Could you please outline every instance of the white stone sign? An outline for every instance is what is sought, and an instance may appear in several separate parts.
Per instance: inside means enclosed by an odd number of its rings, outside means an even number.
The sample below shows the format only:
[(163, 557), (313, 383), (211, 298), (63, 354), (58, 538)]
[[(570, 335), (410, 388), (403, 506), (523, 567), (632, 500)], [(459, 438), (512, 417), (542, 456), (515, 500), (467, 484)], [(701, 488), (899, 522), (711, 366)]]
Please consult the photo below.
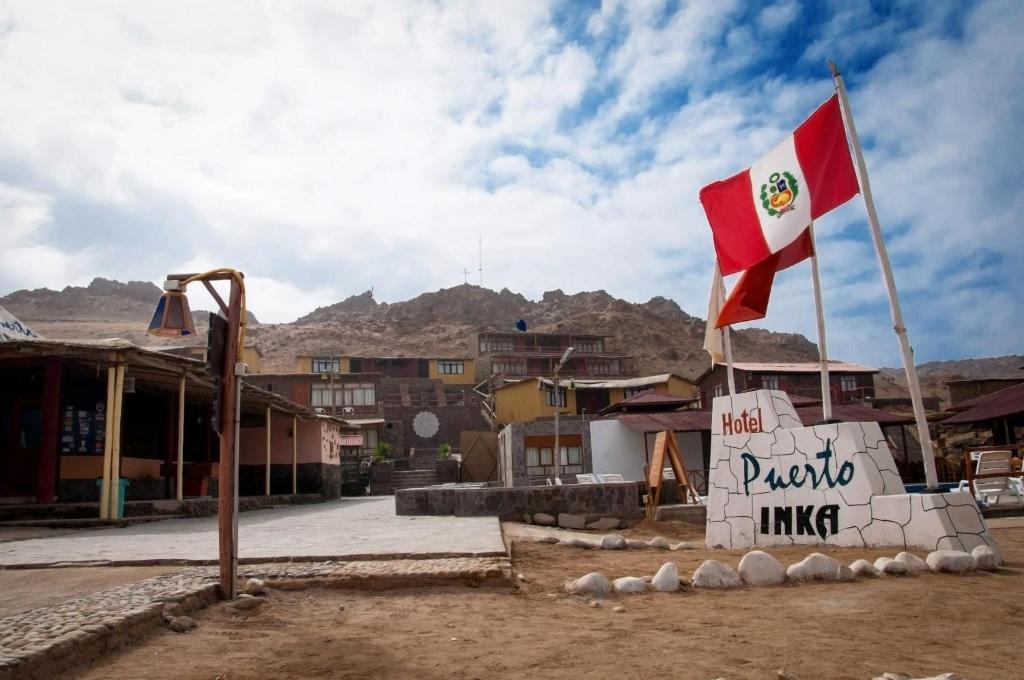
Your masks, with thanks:
[(873, 422), (803, 426), (787, 395), (782, 391), (760, 390), (715, 399), (713, 406), (706, 541), (709, 547), (743, 548), (799, 544), (826, 544), (854, 547), (894, 546), (927, 550), (948, 549), (971, 551), (976, 545), (995, 545), (970, 493), (907, 494), (879, 425)]
[(34, 331), (15, 317), (2, 307), (0, 307), (0, 341), (36, 340), (42, 338)]

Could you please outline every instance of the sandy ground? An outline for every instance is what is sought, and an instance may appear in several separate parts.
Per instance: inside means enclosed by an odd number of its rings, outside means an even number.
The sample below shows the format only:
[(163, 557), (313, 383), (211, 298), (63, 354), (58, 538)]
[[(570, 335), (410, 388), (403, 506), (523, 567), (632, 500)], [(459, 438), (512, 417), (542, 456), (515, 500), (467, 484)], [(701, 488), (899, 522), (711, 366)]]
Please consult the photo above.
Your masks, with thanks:
[(111, 587), (141, 581), (158, 575), (176, 571), (178, 567), (96, 567), (14, 570), (0, 570), (0, 618), (39, 608), (58, 604), (68, 598), (88, 594)]
[[(713, 556), (736, 566), (742, 551), (599, 551), (514, 541), (514, 568), (528, 578), (520, 590), (458, 588), (409, 590), (373, 593), (334, 590), (274, 591), (268, 604), (252, 616), (232, 615), (221, 604), (197, 614), (198, 629), (184, 636), (161, 630), (143, 644), (115, 654), (69, 677), (250, 679), (255, 678), (421, 678), (436, 680), (538, 678), (602, 680), (659, 677), (689, 680), (775, 678), (775, 670), (785, 668), (802, 680), (868, 679), (885, 671), (905, 671), (920, 677), (954, 670), (972, 680), (1019, 678), (1019, 626), (1024, 620), (1024, 528), (993, 530), (1008, 563), (999, 573), (964, 576), (925, 575), (834, 584), (787, 585), (782, 587), (612, 597), (593, 609), (584, 598), (557, 594), (565, 580), (595, 569), (610, 577), (651, 574), (666, 560), (673, 559), (687, 575), (703, 560)], [(693, 539), (699, 528), (663, 525), (626, 532), (635, 537), (663, 534), (672, 539)], [(895, 551), (825, 550), (845, 562)], [(784, 563), (803, 558), (808, 549), (773, 550)]]

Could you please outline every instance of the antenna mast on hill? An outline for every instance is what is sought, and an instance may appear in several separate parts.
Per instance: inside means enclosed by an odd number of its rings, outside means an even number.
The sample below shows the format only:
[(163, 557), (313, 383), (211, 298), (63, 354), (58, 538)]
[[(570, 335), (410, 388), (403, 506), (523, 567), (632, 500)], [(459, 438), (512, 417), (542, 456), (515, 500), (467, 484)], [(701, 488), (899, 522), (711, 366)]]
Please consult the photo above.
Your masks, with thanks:
[(465, 274), (464, 275), (464, 284), (468, 284), (468, 277), (470, 273), (470, 269), (469, 271), (468, 268), (464, 268), (461, 273)]
[(483, 284), (482, 254), (482, 228), (478, 227), (478, 264), (479, 284), (482, 288)]

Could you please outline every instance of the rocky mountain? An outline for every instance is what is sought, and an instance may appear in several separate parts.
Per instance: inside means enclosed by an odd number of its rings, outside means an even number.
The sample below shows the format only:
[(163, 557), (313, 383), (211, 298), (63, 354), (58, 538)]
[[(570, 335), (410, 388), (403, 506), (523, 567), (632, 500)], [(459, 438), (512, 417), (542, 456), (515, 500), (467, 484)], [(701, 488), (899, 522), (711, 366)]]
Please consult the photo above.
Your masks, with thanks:
[[(183, 344), (178, 340), (158, 339), (145, 333), (162, 290), (151, 282), (133, 281), (126, 283), (96, 277), (89, 285), (84, 287), (68, 286), (58, 292), (47, 288), (16, 291), (0, 299), (0, 305), (31, 326), (43, 337), (56, 339), (73, 338), (93, 339), (119, 337), (143, 346)], [(193, 316), (198, 331), (205, 331), (208, 313), (204, 310), (193, 310)], [(256, 317), (249, 311), (248, 318), (250, 324), (257, 324)]]
[[(610, 347), (636, 355), (641, 374), (676, 372), (693, 379), (709, 366), (703, 349), (704, 321), (685, 312), (672, 300), (657, 296), (643, 303), (630, 303), (600, 290), (569, 295), (560, 290), (548, 291), (537, 302), (503, 288), (498, 292), (467, 283), (391, 304), (377, 302), (369, 291), (316, 310), (288, 324), (259, 324), (250, 316), (249, 337), (264, 354), (264, 371), (292, 371), (298, 354), (333, 353), (378, 356), (473, 356), (476, 333), (482, 330), (513, 330), (516, 319), (526, 320), (530, 331), (593, 333), (611, 337)], [(94, 338), (121, 337), (143, 345), (162, 344), (144, 331), (161, 290), (149, 282), (121, 283), (98, 278), (87, 287), (67, 287), (60, 291), (47, 290), (18, 291), (0, 299), (1, 305), (49, 338)], [(736, 360), (814, 361), (818, 357), (815, 345), (802, 335), (777, 333), (755, 328), (733, 332), (733, 349)], [(1024, 356), (922, 363), (919, 370), (926, 394), (943, 395), (945, 381), (957, 377), (1018, 377)], [(901, 369), (883, 369), (878, 379), (879, 396), (901, 396), (907, 393)], [(202, 332), (206, 314), (196, 311), (197, 328)], [(177, 339), (163, 344), (182, 344)], [(196, 342), (205, 342), (201, 332)]]

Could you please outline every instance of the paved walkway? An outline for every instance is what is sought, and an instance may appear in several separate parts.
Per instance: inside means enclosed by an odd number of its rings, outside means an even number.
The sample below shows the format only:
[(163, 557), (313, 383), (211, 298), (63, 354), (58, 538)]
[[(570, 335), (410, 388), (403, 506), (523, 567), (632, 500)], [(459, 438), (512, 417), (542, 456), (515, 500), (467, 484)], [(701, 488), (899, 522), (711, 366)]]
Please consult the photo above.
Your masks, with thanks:
[[(506, 555), (499, 523), (495, 517), (459, 517), (395, 516), (393, 497), (343, 499), (326, 503), (246, 512), (239, 515), (239, 553), (242, 560), (272, 560), (286, 558), (309, 560), (369, 559), (380, 556), (489, 556)], [(140, 524), (123, 528), (61, 532), (57, 536), (0, 543), (0, 566), (20, 566), (83, 562), (149, 563), (163, 561), (216, 561), (218, 554), (217, 521), (215, 516)]]

